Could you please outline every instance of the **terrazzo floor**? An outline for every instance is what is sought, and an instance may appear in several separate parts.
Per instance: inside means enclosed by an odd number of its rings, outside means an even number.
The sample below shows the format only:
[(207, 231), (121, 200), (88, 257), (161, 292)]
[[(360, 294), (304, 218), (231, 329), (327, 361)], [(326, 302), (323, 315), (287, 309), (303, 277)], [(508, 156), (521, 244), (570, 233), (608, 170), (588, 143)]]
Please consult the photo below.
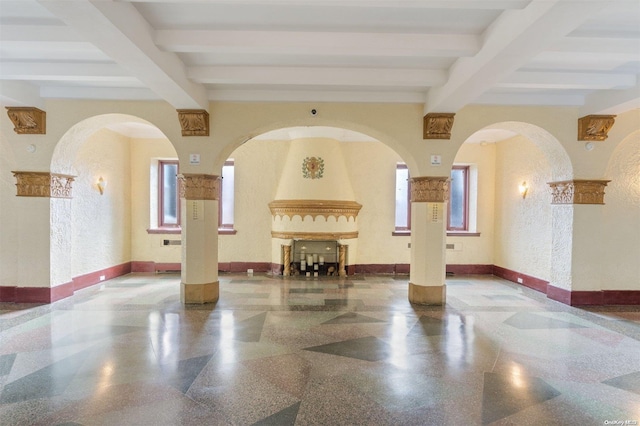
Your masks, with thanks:
[(357, 276), (342, 280), (286, 279), (263, 276), (221, 275), (220, 300), (216, 305), (184, 306), (179, 303), (180, 278), (176, 275), (130, 274), (78, 292), (72, 297), (46, 306), (0, 303), (0, 425), (467, 425), (640, 424), (640, 307), (605, 307), (577, 309), (550, 300), (538, 292), (492, 277), (471, 276), (447, 278), (447, 304), (443, 307), (412, 306), (407, 300), (408, 277)]

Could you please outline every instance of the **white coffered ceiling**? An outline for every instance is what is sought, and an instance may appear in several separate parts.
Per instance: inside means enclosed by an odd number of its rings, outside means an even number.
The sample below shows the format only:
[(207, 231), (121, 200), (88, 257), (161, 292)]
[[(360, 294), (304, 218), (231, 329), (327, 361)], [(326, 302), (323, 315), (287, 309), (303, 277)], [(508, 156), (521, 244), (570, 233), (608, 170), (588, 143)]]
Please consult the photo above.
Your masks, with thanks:
[(512, 105), (557, 105), (578, 107), (581, 115), (601, 113), (615, 114), (640, 106), (640, 0), (159, 0), (155, 1), (67, 0), (0, 0), (0, 103), (9, 106), (43, 106), (46, 98), (129, 100), (163, 100), (178, 108), (208, 108), (208, 101), (412, 102), (423, 104), (425, 112), (454, 112), (469, 104)]

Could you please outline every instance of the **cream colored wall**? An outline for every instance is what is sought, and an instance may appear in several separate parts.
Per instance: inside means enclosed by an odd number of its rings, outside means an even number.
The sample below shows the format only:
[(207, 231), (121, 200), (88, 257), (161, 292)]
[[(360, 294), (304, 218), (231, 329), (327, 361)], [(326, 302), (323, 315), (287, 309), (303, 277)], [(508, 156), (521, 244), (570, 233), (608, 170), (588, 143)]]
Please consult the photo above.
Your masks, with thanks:
[[(550, 165), (541, 151), (529, 140), (521, 136), (496, 143), (495, 191), (495, 209), (494, 264), (502, 267), (545, 280), (550, 280), (552, 239), (551, 230), (551, 222), (552, 214), (548, 183), (551, 179)], [(528, 183), (529, 189), (525, 199), (519, 194), (518, 185), (524, 181)]]
[(132, 198), (131, 221), (132, 226), (131, 233), (132, 260), (136, 261), (166, 263), (181, 263), (181, 245), (162, 245), (162, 240), (181, 240), (180, 234), (151, 234), (146, 231), (157, 223), (157, 211), (151, 208), (152, 204), (157, 206), (157, 196), (155, 192), (151, 192), (152, 181), (150, 183), (152, 168), (154, 173), (157, 169), (157, 163), (159, 159), (177, 159), (177, 154), (172, 144), (166, 139), (138, 139), (131, 139), (130, 149), (131, 155), (131, 190)]
[(607, 178), (612, 180), (606, 188), (605, 204), (602, 208), (604, 217), (603, 235), (604, 243), (603, 257), (599, 262), (600, 266), (602, 289), (609, 290), (613, 289), (636, 290), (640, 289), (640, 131), (636, 131), (617, 147), (610, 161), (607, 171)]
[(470, 198), (476, 196), (475, 215), (475, 228), (469, 231), (479, 232), (481, 236), (447, 236), (447, 244), (455, 244), (455, 249), (446, 251), (447, 264), (475, 264), (490, 265), (494, 263), (494, 223), (495, 201), (495, 170), (496, 144), (490, 143), (483, 145), (475, 143), (471, 144), (467, 143), (462, 145), (455, 158), (455, 164), (469, 165), (472, 173), (476, 173), (475, 179), (471, 179)]
[(395, 182), (396, 164), (404, 161), (397, 153), (383, 143), (377, 142), (348, 142), (342, 144), (342, 149), (345, 156), (345, 161), (357, 202), (363, 205), (358, 216), (359, 237), (356, 264), (408, 264), (410, 260), (409, 236), (392, 236), (395, 226)]
[(230, 158), (234, 158), (235, 190), (234, 228), (238, 232), (234, 235), (219, 235), (219, 262), (271, 262), (272, 257), (271, 224), (272, 219), (268, 204), (275, 199), (278, 182), (287, 156), (289, 142), (277, 141), (250, 140), (231, 153)]
[[(104, 129), (92, 135), (80, 148), (75, 159), (74, 164), (77, 176), (73, 185), (73, 200), (71, 201), (72, 263), (71, 275), (74, 277), (131, 261), (131, 176), (129, 140), (120, 134)], [(108, 184), (102, 196), (97, 189), (96, 181), (101, 175)]]
[(18, 282), (18, 277), (19, 227), (14, 225), (18, 215), (18, 206), (16, 194), (15, 179), (10, 171), (16, 170), (16, 162), (12, 147), (6, 139), (3, 133), (0, 134), (0, 221), (3, 225), (0, 234), (0, 286), (15, 286)]

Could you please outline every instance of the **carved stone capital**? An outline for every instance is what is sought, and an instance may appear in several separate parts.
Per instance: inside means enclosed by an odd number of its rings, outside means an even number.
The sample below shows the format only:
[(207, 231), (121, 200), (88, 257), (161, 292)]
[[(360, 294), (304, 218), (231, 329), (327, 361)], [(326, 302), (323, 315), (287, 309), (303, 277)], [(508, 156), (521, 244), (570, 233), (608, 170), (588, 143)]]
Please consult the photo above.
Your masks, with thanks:
[(570, 180), (568, 181), (549, 182), (552, 192), (552, 204), (604, 204), (605, 188), (610, 180)]
[(34, 107), (6, 107), (8, 115), (14, 126), (14, 131), (18, 134), (46, 134), (46, 112)]
[(203, 110), (181, 109), (182, 110), (177, 110), (182, 132), (182, 136), (209, 136), (209, 115), (207, 111)]
[(411, 202), (445, 202), (448, 200), (449, 190), (449, 177), (428, 177), (419, 177), (411, 178)]
[(16, 185), (17, 189), (17, 196), (38, 197), (61, 198), (72, 198), (72, 186), (75, 176), (44, 172), (18, 171), (12, 171), (17, 181)]
[(296, 216), (300, 216), (303, 220), (307, 216), (311, 216), (315, 222), (316, 216), (322, 216), (326, 219), (332, 216), (337, 219), (341, 216), (345, 216), (347, 219), (352, 218), (355, 220), (362, 206), (354, 201), (313, 200), (275, 200), (268, 204), (273, 217), (278, 216), (282, 217), (287, 216), (292, 219)]
[(219, 186), (220, 178), (219, 176), (203, 174), (182, 174), (178, 176), (180, 183), (180, 196), (188, 200), (219, 200)]
[(607, 139), (609, 130), (611, 129), (615, 122), (615, 115), (589, 115), (578, 119), (578, 141), (603, 141)]
[(451, 139), (451, 131), (453, 126), (455, 113), (430, 113), (425, 115), (423, 121), (423, 139)]

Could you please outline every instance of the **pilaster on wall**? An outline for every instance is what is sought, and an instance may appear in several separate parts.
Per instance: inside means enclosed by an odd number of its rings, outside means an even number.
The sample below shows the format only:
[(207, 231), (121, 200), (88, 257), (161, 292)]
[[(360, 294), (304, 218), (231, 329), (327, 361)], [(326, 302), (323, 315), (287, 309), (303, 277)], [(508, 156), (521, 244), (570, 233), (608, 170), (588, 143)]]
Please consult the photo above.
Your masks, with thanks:
[(448, 177), (417, 177), (411, 179), (411, 253), (409, 295), (409, 301), (416, 304), (427, 305), (443, 305), (446, 300), (445, 286), (446, 268), (445, 248), (446, 244), (446, 203), (448, 199)]
[(184, 174), (179, 176), (180, 182), (181, 204), (183, 215), (181, 219), (182, 233), (181, 301), (186, 304), (192, 304), (215, 303), (219, 297), (218, 264), (218, 210), (219, 176), (203, 174)]

